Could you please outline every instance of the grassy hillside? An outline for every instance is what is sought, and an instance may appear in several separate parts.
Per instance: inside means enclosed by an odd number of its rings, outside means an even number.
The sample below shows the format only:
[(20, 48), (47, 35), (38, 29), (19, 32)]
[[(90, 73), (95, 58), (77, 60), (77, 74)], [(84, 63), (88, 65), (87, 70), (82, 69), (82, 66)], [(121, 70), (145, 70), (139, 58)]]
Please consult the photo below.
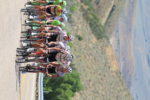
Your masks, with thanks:
[[(81, 75), (81, 79), (83, 86), (84, 86), (82, 91), (78, 93), (74, 96), (73, 100), (132, 100), (132, 99), (127, 89), (122, 81), (118, 68), (118, 65), (114, 55), (113, 52), (112, 48), (106, 35), (104, 30), (104, 26), (100, 24), (101, 22), (100, 18), (98, 17), (96, 13), (94, 15), (92, 12), (97, 12), (93, 8), (92, 6), (86, 5), (78, 0), (77, 1), (73, 0), (68, 0), (69, 5), (70, 5), (68, 9), (70, 9), (71, 14), (69, 14), (70, 20), (69, 18), (69, 23), (67, 23), (67, 30), (77, 37), (75, 39), (73, 42), (72, 52), (75, 55), (74, 60), (75, 67), (77, 70)], [(96, 27), (92, 22), (92, 21), (96, 21)], [(90, 10), (93, 10), (91, 13)]]

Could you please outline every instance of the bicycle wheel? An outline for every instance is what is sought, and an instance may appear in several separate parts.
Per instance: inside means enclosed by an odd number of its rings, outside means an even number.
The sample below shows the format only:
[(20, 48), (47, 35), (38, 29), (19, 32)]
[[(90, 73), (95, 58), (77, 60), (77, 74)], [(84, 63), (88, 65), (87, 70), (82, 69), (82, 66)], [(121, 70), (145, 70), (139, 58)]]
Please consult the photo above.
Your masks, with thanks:
[(19, 71), (26, 72), (29, 70), (25, 67), (19, 67)]
[(25, 63), (26, 61), (26, 59), (22, 58), (17, 58), (16, 61), (16, 63)]
[(34, 67), (32, 67), (27, 71), (30, 72), (40, 72), (40, 70)]

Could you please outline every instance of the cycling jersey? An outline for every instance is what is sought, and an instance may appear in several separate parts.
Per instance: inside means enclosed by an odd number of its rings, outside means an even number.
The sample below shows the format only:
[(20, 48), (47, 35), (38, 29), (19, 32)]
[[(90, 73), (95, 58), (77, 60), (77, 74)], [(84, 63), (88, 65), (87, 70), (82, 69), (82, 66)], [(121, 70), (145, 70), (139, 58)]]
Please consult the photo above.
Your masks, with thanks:
[(60, 16), (62, 12), (61, 13), (62, 7), (58, 5), (57, 4), (56, 12), (56, 16)]
[(55, 62), (56, 61), (61, 64), (66, 65), (68, 64), (68, 62), (66, 58), (68, 54), (63, 52), (64, 51), (56, 50), (48, 50), (47, 53), (48, 54), (48, 58), (49, 62)]
[(48, 68), (48, 73), (51, 74), (57, 74), (59, 76), (64, 76), (63, 67), (59, 66), (55, 67), (52, 67)]
[(64, 31), (62, 31), (60, 35), (57, 37), (57, 41), (60, 41), (64, 43), (65, 44), (66, 44), (66, 40), (64, 40), (64, 36), (67, 36), (67, 33)]
[(62, 23), (58, 20), (54, 20), (50, 22), (47, 22), (47, 25), (53, 25), (57, 26), (61, 24)]
[(35, 30), (39, 28), (38, 26), (32, 26), (32, 29)]
[[(56, 12), (55, 11), (57, 7), (58, 6), (51, 6), (46, 8), (46, 12), (52, 15), (52, 16), (56, 16)], [(54, 9), (54, 11), (51, 10)]]
[(40, 5), (40, 3), (36, 2), (31, 2), (32, 5)]
[[(60, 11), (62, 10), (61, 6), (57, 5), (55, 6), (51, 6), (46, 8), (46, 12), (52, 15), (53, 16), (60, 16), (62, 12)], [(54, 11), (51, 10), (54, 9)]]
[(55, 35), (51, 35), (48, 39), (48, 42), (57, 41), (58, 34), (53, 34)]
[(56, 60), (56, 55), (61, 51), (50, 51), (49, 53), (48, 51), (48, 56), (49, 62), (53, 62), (58, 60)]
[(54, 1), (46, 0), (48, 5), (52, 4), (54, 5), (58, 5), (64, 0), (56, 0)]
[(62, 52), (59, 52), (56, 56), (56, 58), (57, 62), (65, 66), (68, 64), (67, 57), (68, 53), (67, 55), (67, 51), (66, 53)]
[(56, 43), (58, 44), (45, 44), (49, 47), (57, 47), (55, 48), (65, 49), (65, 45), (61, 42)]
[(48, 72), (49, 74), (56, 73), (55, 69), (57, 68), (55, 67), (50, 67), (49, 69), (48, 67)]

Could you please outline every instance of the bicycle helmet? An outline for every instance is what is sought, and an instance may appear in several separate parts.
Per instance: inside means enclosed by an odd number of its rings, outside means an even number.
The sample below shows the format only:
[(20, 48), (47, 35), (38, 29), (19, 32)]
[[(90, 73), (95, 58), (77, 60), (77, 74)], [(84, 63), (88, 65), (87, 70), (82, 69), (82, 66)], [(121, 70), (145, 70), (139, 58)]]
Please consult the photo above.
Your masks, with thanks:
[(71, 73), (72, 72), (72, 68), (71, 67), (67, 67), (68, 72)]
[(69, 41), (70, 41), (74, 40), (74, 36), (73, 35), (69, 35)]
[(56, 11), (56, 15), (59, 16), (61, 15), (63, 11), (61, 7), (62, 6), (57, 5)]
[(29, 65), (28, 63), (26, 66), (27, 69), (30, 69), (31, 67), (30, 63)]
[(59, 20), (55, 20), (49, 23), (52, 25), (61, 25), (61, 22)]
[(68, 12), (68, 10), (64, 8), (62, 13), (65, 14), (69, 13)]
[(62, 16), (63, 20), (67, 22), (68, 20), (67, 16), (64, 14), (62, 14)]
[(67, 3), (68, 2), (64, 1), (63, 0), (62, 5), (63, 8), (66, 7)]
[(69, 54), (68, 54), (66, 58), (67, 61), (72, 61), (73, 59), (73, 55)]
[(65, 24), (63, 23), (61, 23), (61, 28), (65, 28)]
[(71, 49), (70, 46), (66, 45), (66, 49), (65, 50), (69, 52), (70, 52)]

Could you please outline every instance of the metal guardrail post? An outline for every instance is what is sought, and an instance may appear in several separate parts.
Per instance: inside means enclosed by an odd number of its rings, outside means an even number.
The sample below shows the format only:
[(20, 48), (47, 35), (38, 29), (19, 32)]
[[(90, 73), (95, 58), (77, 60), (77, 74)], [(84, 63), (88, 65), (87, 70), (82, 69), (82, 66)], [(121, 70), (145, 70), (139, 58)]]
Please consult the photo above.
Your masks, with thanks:
[(44, 97), (43, 94), (44, 96), (43, 91), (43, 79), (44, 75), (41, 73), (39, 73), (38, 82), (38, 100), (44, 100)]

